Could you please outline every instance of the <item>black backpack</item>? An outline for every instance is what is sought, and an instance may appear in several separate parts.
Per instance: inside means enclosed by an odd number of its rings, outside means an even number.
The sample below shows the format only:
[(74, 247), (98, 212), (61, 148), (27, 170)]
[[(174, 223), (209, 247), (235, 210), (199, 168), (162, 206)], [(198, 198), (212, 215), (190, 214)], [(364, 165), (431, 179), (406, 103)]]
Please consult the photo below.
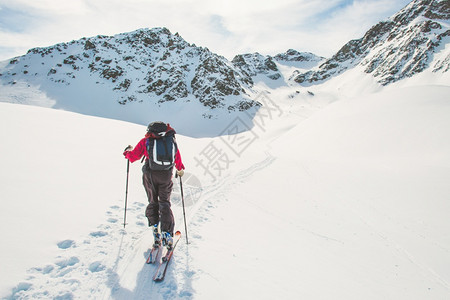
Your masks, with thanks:
[(177, 152), (177, 145), (175, 139), (175, 132), (169, 125), (162, 122), (152, 122), (148, 127), (148, 132), (151, 134), (146, 143), (149, 159), (149, 166), (151, 170), (170, 170), (174, 166), (175, 156)]

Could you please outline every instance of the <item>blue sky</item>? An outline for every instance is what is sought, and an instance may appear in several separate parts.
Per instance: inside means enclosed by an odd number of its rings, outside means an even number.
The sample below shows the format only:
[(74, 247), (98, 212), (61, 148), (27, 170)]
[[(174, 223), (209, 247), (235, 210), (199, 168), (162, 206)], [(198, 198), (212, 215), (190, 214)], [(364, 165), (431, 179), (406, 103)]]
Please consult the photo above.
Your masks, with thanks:
[(252, 52), (272, 55), (283, 52), (290, 48), (314, 53), (321, 56), (330, 57), (351, 39), (360, 38), (370, 27), (394, 14), (412, 0), (239, 0), (68, 0), (0, 0), (0, 61), (24, 54), (31, 48), (48, 46), (59, 43), (97, 35), (112, 35), (141, 28), (166, 27), (173, 33), (178, 32), (185, 40), (198, 46), (208, 47), (212, 51), (230, 59), (237, 54)]

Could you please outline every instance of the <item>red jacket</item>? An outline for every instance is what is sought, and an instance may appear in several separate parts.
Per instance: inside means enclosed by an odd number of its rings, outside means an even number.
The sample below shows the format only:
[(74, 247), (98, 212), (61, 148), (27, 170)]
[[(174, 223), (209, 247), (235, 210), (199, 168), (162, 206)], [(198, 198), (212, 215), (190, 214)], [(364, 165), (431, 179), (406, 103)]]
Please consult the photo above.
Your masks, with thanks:
[[(149, 136), (147, 134), (146, 137), (145, 137), (139, 141), (139, 143), (135, 146), (133, 150), (124, 152), (124, 156), (132, 162), (136, 161), (142, 158), (142, 156), (145, 156), (147, 161), (149, 158), (146, 145), (147, 140)], [(179, 150), (177, 150), (177, 152), (175, 156), (175, 166), (177, 170), (185, 169), (185, 168), (182, 162), (181, 156)]]

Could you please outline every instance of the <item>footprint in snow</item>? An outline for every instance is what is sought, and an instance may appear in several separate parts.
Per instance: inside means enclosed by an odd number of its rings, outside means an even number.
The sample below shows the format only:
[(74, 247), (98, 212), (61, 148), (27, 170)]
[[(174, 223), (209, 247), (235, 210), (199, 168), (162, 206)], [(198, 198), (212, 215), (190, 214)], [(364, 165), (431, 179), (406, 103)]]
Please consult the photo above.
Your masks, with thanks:
[(185, 291), (181, 291), (179, 294), (180, 297), (183, 298), (191, 298), (193, 296), (192, 292), (191, 292), (187, 290)]
[(53, 299), (56, 300), (70, 300), (74, 299), (74, 295), (71, 293), (70, 292), (63, 294), (64, 295), (54, 297)]
[(23, 297), (22, 293), (29, 291), (32, 286), (32, 284), (26, 282), (22, 282), (12, 289), (12, 293), (10, 297), (5, 299), (22, 299)]
[(79, 263), (80, 259), (76, 257), (72, 257), (70, 258), (61, 260), (61, 261), (56, 262), (56, 265), (60, 267), (61, 269), (64, 268), (75, 265), (75, 264)]
[(10, 299), (16, 299), (15, 297), (17, 293), (22, 292), (20, 291), (25, 291), (29, 290), (32, 286), (32, 284), (24, 282), (22, 282), (18, 284), (13, 290), (12, 296), (14, 296)]
[(93, 237), (103, 237), (107, 235), (108, 235), (108, 233), (104, 231), (95, 231), (97, 232), (92, 232), (89, 234)]
[(40, 268), (42, 267), (38, 267), (31, 269), (33, 270), (41, 273), (45, 275), (46, 274), (47, 274), (51, 273), (54, 269), (55, 268), (51, 265), (47, 265), (47, 266)]
[(63, 249), (67, 249), (71, 247), (74, 247), (75, 246), (75, 242), (72, 240), (66, 240), (62, 241), (58, 243), (57, 244), (58, 248)]
[(95, 262), (94, 262), (89, 265), (89, 269), (92, 273), (99, 272), (100, 272), (106, 269), (107, 268), (98, 261), (97, 261)]

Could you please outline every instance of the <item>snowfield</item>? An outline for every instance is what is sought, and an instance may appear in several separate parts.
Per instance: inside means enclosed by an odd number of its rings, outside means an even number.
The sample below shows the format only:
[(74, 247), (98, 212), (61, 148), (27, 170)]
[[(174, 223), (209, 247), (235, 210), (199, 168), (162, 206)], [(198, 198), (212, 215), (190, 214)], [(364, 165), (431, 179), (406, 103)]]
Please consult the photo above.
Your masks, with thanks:
[[(253, 120), (238, 117), (226, 127), (212, 123), (219, 136), (210, 138), (177, 137), (187, 173), (183, 179), (190, 244), (186, 245), (179, 185), (175, 184), (172, 200), (178, 228), (183, 234), (163, 283), (152, 282), (155, 266), (144, 264), (152, 241), (144, 213), (147, 200), (141, 182), (141, 163), (131, 164), (126, 228), (123, 227), (126, 167), (122, 152), (127, 144), (135, 145), (145, 132), (145, 126), (46, 108), (0, 102), (1, 138), (1, 246), (0, 295), (2, 299), (396, 299), (450, 299), (450, 86), (428, 85), (389, 89), (356, 97), (345, 97), (304, 94), (288, 97), (293, 90), (280, 89), (267, 96), (266, 105)], [(232, 134), (236, 127), (252, 129), (236, 135)]]

